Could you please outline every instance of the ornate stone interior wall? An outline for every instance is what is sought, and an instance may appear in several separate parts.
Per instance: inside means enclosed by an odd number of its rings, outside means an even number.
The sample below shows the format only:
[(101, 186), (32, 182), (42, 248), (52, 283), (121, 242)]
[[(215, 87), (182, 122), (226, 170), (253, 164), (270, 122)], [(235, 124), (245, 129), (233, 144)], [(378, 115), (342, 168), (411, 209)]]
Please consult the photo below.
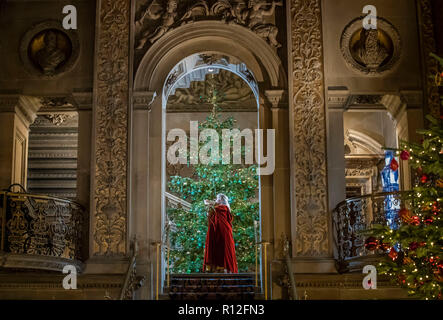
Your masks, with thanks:
[[(415, 139), (414, 130), (422, 126), (423, 108), (435, 110), (435, 95), (426, 77), (436, 66), (421, 59), (434, 49), (430, 0), (374, 0), (380, 19), (380, 33), (361, 31), (362, 8), (368, 3), (363, 0), (291, 0), (248, 7), (245, 1), (72, 0), (79, 13), (78, 30), (68, 32), (61, 27), (62, 7), (59, 1), (46, 1), (9, 1), (1, 9), (0, 30), (8, 30), (7, 35), (0, 38), (0, 119), (4, 124), (13, 119), (21, 119), (22, 143), (14, 157), (0, 156), (2, 163), (27, 159), (28, 126), (32, 124), (44, 99), (65, 99), (78, 115), (77, 200), (89, 210), (89, 257), (86, 261), (85, 282), (107, 283), (116, 295), (116, 279), (126, 272), (131, 239), (139, 238), (139, 273), (147, 277), (146, 285), (138, 292), (139, 298), (152, 298), (154, 294), (156, 255), (154, 243), (161, 239), (161, 170), (162, 118), (164, 114), (163, 89), (174, 82), (174, 74), (170, 73), (183, 59), (197, 53), (205, 53), (205, 64), (218, 63), (221, 54), (244, 62), (256, 81), (259, 93), (260, 127), (276, 129), (276, 169), (274, 175), (262, 178), (262, 213), (263, 239), (270, 242), (268, 258), (271, 262), (273, 299), (285, 296), (285, 289), (277, 280), (283, 272), (280, 238), (287, 237), (292, 240), (291, 257), (295, 273), (335, 273), (331, 210), (346, 197), (347, 175), (349, 187), (374, 185), (375, 173), (357, 174), (348, 170), (374, 170), (374, 159), (364, 165), (347, 157), (346, 142), (361, 142), (361, 132), (373, 138), (379, 145), (396, 142), (397, 137)], [(369, 124), (374, 113), (384, 113), (396, 126), (395, 130), (373, 129), (372, 135), (357, 129), (362, 122)], [(182, 88), (174, 96), (176, 111), (193, 108), (191, 88)], [(2, 146), (11, 151), (17, 137), (13, 127), (2, 126)], [(250, 97), (241, 96), (242, 86), (231, 92), (246, 105), (252, 105)], [(317, 292), (311, 278), (305, 277), (308, 296)], [(7, 178), (1, 187), (10, 185), (13, 168), (4, 165)], [(27, 181), (22, 173), (28, 162), (19, 162), (19, 180)], [(48, 47), (56, 50), (54, 58), (47, 54)], [(362, 155), (354, 145), (350, 155)], [(106, 292), (96, 291), (97, 297), (103, 298)], [(114, 274), (108, 281), (103, 274)], [(343, 283), (335, 277), (332, 283)], [(53, 120), (56, 112), (49, 110)]]

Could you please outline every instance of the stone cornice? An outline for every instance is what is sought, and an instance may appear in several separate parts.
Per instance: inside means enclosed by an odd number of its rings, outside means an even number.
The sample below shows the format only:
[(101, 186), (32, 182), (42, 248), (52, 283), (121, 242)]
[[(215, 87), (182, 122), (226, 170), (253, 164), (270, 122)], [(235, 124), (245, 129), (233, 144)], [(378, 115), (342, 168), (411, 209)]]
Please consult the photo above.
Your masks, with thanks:
[(71, 94), (74, 102), (77, 106), (79, 110), (92, 110), (93, 96), (92, 92), (75, 92)]
[(34, 122), (37, 116), (37, 112), (42, 106), (40, 98), (35, 97), (31, 96), (19, 95), (0, 95), (0, 112), (13, 112), (17, 114), (27, 126)]

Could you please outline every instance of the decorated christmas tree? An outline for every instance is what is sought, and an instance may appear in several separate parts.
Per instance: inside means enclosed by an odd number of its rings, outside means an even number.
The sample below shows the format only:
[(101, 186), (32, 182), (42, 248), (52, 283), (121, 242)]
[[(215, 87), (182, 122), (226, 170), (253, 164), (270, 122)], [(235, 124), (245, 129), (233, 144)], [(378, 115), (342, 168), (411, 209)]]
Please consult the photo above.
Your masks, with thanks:
[[(401, 149), (395, 150), (401, 159), (411, 166), (415, 174), (415, 183), (412, 192), (402, 198), (402, 205), (398, 213), (398, 224), (394, 227), (390, 225), (376, 225), (367, 234), (365, 246), (368, 250), (382, 250), (386, 255), (386, 261), (381, 262), (377, 268), (379, 273), (387, 275), (407, 289), (412, 296), (425, 299), (442, 299), (443, 275), (443, 226), (441, 214), (441, 208), (443, 193), (443, 170), (442, 166), (443, 158), (442, 142), (443, 138), (442, 120), (428, 115), (429, 129), (417, 131), (423, 136), (421, 144), (402, 142)], [(442, 74), (436, 74), (436, 81), (437, 85), (441, 84)], [(439, 60), (443, 68), (443, 59)]]
[[(171, 176), (168, 182), (168, 188), (171, 193), (191, 204), (190, 210), (182, 207), (174, 208), (167, 208), (167, 216), (174, 228), (169, 234), (170, 248), (170, 259), (171, 271), (175, 273), (185, 273), (202, 272), (205, 240), (208, 227), (207, 209), (203, 200), (214, 200), (218, 193), (223, 193), (229, 198), (231, 210), (234, 217), (233, 222), (233, 233), (239, 272), (245, 272), (255, 265), (255, 247), (259, 214), (257, 166), (253, 165), (237, 164), (223, 164), (221, 160), (206, 164), (197, 164), (191, 165), (192, 161), (188, 158), (188, 165), (193, 171), (192, 175), (187, 177), (177, 176)], [(214, 129), (222, 138), (222, 129), (236, 129), (236, 121), (232, 116), (224, 119), (219, 111), (218, 103), (223, 98), (223, 94), (213, 90), (210, 97), (204, 99), (213, 106), (212, 112), (204, 122), (199, 123), (199, 132), (205, 129)], [(205, 142), (198, 142), (199, 153)], [(241, 153), (244, 157), (246, 147), (242, 146)], [(222, 147), (220, 142), (220, 154), (222, 154)]]

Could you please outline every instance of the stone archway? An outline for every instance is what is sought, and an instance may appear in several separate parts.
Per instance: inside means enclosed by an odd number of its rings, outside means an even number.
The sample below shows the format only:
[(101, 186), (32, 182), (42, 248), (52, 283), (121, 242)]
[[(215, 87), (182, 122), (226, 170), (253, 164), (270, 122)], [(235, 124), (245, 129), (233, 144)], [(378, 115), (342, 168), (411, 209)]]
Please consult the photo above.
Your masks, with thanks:
[[(287, 108), (282, 108), (284, 94), (287, 89), (287, 79), (281, 62), (275, 51), (261, 38), (251, 31), (239, 26), (213, 21), (203, 21), (185, 25), (171, 31), (155, 42), (142, 59), (135, 75), (133, 95), (132, 152), (132, 215), (130, 219), (130, 234), (140, 236), (142, 242), (141, 255), (147, 258), (152, 266), (156, 266), (156, 252), (151, 243), (160, 241), (162, 227), (161, 214), (162, 196), (161, 192), (162, 174), (162, 160), (160, 156), (162, 144), (162, 130), (165, 125), (162, 119), (162, 112), (164, 101), (164, 84), (168, 82), (172, 70), (184, 59), (194, 54), (203, 53), (212, 53), (233, 58), (244, 63), (253, 76), (258, 96), (260, 120), (259, 127), (264, 129), (271, 128), (276, 129), (276, 141), (281, 141), (282, 146), (276, 145), (276, 154), (280, 156), (279, 150), (284, 150), (288, 146), (282, 147), (286, 140), (280, 137), (288, 136)], [(282, 159), (276, 161), (276, 169), (273, 176), (265, 176), (261, 178), (262, 228), (262, 239), (269, 241), (274, 240), (274, 235), (282, 233), (274, 229), (274, 212), (287, 212), (286, 227), (290, 229), (289, 198), (284, 202), (274, 202), (275, 185), (272, 181), (287, 181), (279, 185), (279, 189), (289, 187), (289, 156), (285, 150)], [(268, 251), (270, 261), (273, 254), (272, 249)], [(155, 273), (151, 279), (157, 278)]]

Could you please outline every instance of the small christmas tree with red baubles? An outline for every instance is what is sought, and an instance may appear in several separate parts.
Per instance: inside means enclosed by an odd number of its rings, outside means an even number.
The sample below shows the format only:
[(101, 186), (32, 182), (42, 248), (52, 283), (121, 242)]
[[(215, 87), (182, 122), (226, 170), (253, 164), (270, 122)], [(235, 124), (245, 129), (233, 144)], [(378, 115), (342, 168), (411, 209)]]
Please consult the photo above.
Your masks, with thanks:
[[(413, 168), (415, 175), (415, 184), (413, 189), (402, 201), (402, 206), (398, 213), (399, 226), (395, 228), (388, 225), (374, 225), (372, 230), (366, 232), (365, 248), (369, 250), (382, 250), (387, 258), (377, 266), (378, 272), (389, 276), (403, 287), (408, 289), (409, 294), (415, 297), (428, 300), (435, 299), (442, 300), (443, 274), (443, 225), (441, 216), (443, 191), (443, 152), (442, 148), (443, 134), (441, 117), (437, 119), (431, 116), (427, 116), (429, 123), (428, 129), (418, 131), (423, 137), (421, 144), (402, 142), (401, 149), (396, 150), (398, 156)], [(437, 85), (442, 85), (443, 73), (438, 73), (435, 78)], [(443, 69), (443, 59), (436, 57), (439, 61)], [(396, 171), (399, 165), (394, 164)]]

